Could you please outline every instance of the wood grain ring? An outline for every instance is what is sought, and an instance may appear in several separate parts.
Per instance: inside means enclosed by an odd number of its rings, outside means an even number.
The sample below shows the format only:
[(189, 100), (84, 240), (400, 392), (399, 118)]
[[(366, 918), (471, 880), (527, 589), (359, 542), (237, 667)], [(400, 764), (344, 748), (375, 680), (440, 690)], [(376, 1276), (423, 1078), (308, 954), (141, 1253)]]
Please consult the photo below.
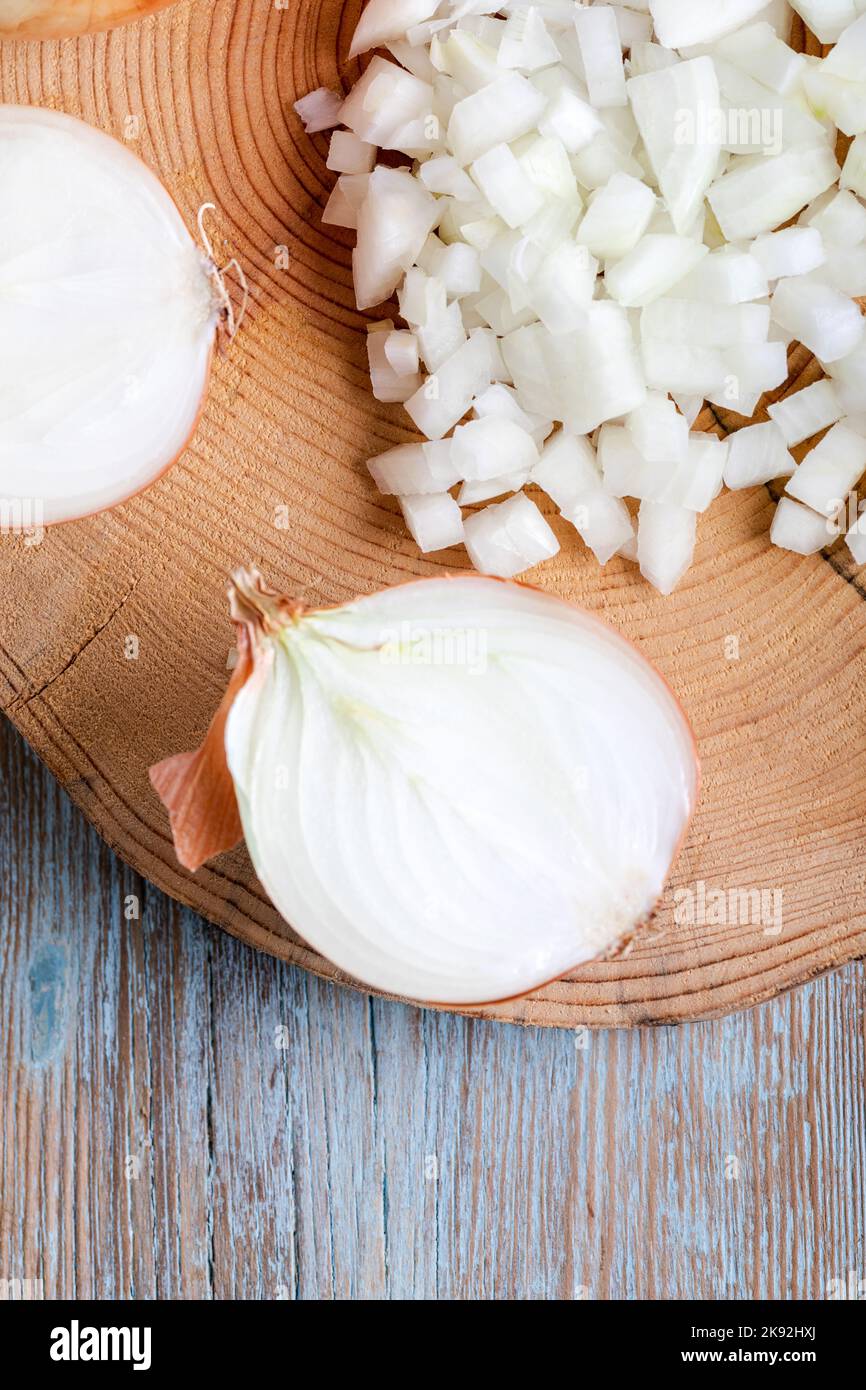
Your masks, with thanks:
[[(224, 600), (225, 576), (238, 562), (255, 561), (273, 583), (312, 602), (336, 602), (404, 578), (466, 568), (465, 554), (419, 558), (393, 505), (376, 494), (363, 467), (367, 456), (410, 436), (401, 409), (378, 406), (368, 393), (362, 328), (351, 291), (350, 234), (321, 226), (320, 215), (332, 181), (325, 168), (327, 137), (306, 137), (291, 104), (314, 86), (347, 87), (358, 74), (346, 55), (360, 0), (300, 0), (284, 9), (250, 0), (183, 0), (153, 18), (117, 31), (59, 43), (0, 43), (0, 99), (62, 108), (127, 139), (160, 174), (191, 225), (203, 200), (218, 204), (220, 251), (240, 257), (253, 286), (249, 320), (230, 351), (217, 362), (202, 426), (178, 464), (146, 493), (110, 514), (52, 530), (38, 547), (2, 537), (0, 567), (5, 603), (0, 652), (0, 697), (7, 712), (111, 846), (155, 884), (250, 944), (332, 979), (339, 974), (294, 936), (265, 899), (243, 850), (224, 857), (192, 878), (174, 860), (165, 816), (147, 784), (148, 765), (199, 740), (225, 688), (232, 633)], [(696, 565), (672, 599), (661, 599), (622, 561), (599, 571), (568, 527), (552, 516), (563, 551), (533, 579), (605, 616), (656, 660), (688, 708), (701, 744), (705, 778), (702, 801), (663, 908), (626, 958), (593, 964), (525, 1000), (482, 1011), (507, 1020), (558, 1026), (672, 1023), (743, 1008), (866, 952), (864, 819), (866, 787), (862, 692), (866, 685), (866, 610), (863, 580), (844, 551), (803, 560), (768, 546), (771, 494), (764, 489), (724, 495), (701, 521)], [(783, 891), (783, 931), (769, 936), (761, 923), (676, 924), (673, 894), (703, 881), (708, 888)], [(796, 350), (786, 391), (818, 374), (808, 355)], [(706, 411), (701, 425), (724, 432), (740, 420)]]

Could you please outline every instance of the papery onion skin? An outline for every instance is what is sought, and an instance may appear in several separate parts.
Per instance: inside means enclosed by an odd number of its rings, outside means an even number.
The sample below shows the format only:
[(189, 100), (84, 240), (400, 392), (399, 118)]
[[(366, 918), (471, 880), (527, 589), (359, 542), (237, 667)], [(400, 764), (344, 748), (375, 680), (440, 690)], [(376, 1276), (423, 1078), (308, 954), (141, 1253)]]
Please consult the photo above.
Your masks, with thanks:
[[(345, 644), (363, 663), (364, 655), (378, 654), (380, 647), (359, 646), (354, 639), (350, 644), (344, 635), (354, 627), (354, 636), (358, 637), (358, 614), (362, 615), (360, 627), (366, 633), (365, 623), (371, 624), (374, 631), (378, 622), (393, 619), (395, 612), (405, 611), (399, 606), (407, 600), (412, 607), (417, 602), (417, 613), (422, 614), (429, 613), (431, 622), (435, 622), (434, 614), (441, 613), (450, 586), (459, 586), (461, 602), (473, 606), (477, 603), (482, 611), (490, 615), (489, 620), (495, 623), (504, 615), (505, 625), (488, 629), (494, 642), (493, 661), (498, 661), (497, 652), (508, 661), (515, 658), (518, 652), (524, 652), (524, 660), (528, 659), (531, 647), (524, 648), (524, 642), (535, 639), (533, 632), (533, 613), (538, 614), (538, 623), (546, 629), (557, 629), (557, 633), (549, 639), (554, 646), (546, 649), (552, 662), (547, 678), (555, 681), (562, 653), (556, 644), (561, 640), (566, 640), (565, 634), (571, 627), (572, 617), (575, 625), (573, 630), (576, 642), (585, 641), (584, 650), (588, 664), (585, 673), (581, 671), (581, 682), (592, 688), (592, 661), (601, 662), (595, 668), (595, 679), (601, 674), (607, 680), (616, 669), (624, 679), (626, 688), (633, 681), (632, 706), (637, 692), (638, 703), (645, 698), (644, 713), (654, 721), (662, 721), (652, 724), (657, 731), (664, 727), (667, 731), (662, 737), (669, 750), (677, 749), (667, 777), (674, 779), (663, 789), (653, 778), (656, 774), (652, 773), (644, 777), (644, 787), (640, 790), (649, 792), (645, 802), (650, 808), (646, 814), (641, 811), (638, 822), (631, 823), (635, 808), (626, 801), (621, 808), (626, 824), (631, 827), (626, 833), (627, 841), (622, 841), (622, 898), (611, 899), (611, 889), (607, 890), (607, 899), (603, 886), (600, 902), (610, 909), (616, 908), (618, 912), (612, 914), (619, 921), (618, 910), (633, 901), (631, 879), (638, 874), (637, 890), (640, 897), (640, 877), (643, 872), (652, 871), (653, 899), (643, 904), (640, 910), (612, 936), (610, 924), (606, 919), (595, 922), (587, 922), (569, 917), (575, 924), (569, 931), (566, 939), (570, 940), (572, 935), (581, 945), (575, 948), (575, 959), (564, 959), (562, 955), (561, 926), (557, 928), (555, 919), (548, 923), (540, 904), (549, 900), (554, 906), (561, 896), (561, 884), (563, 877), (567, 880), (577, 874), (573, 882), (575, 893), (575, 908), (579, 907), (578, 896), (585, 893), (591, 895), (595, 888), (586, 888), (580, 877), (580, 855), (587, 852), (585, 846), (577, 855), (572, 868), (567, 861), (558, 861), (555, 871), (551, 862), (549, 883), (542, 879), (538, 882), (538, 910), (534, 921), (530, 910), (525, 919), (525, 928), (518, 939), (521, 954), (528, 960), (531, 956), (535, 973), (531, 978), (515, 977), (513, 982), (508, 972), (512, 963), (507, 961), (504, 954), (501, 963), (497, 955), (494, 965), (482, 964), (481, 973), (493, 971), (492, 976), (506, 986), (496, 989), (481, 989), (472, 994), (473, 974), (468, 985), (452, 975), (449, 952), (455, 957), (454, 968), (458, 968), (457, 962), (465, 960), (473, 961), (473, 953), (480, 953), (481, 960), (486, 961), (492, 948), (489, 933), (489, 922), (476, 937), (465, 940), (461, 935), (460, 921), (456, 918), (442, 923), (438, 921), (427, 929), (419, 914), (412, 914), (411, 929), (408, 934), (393, 936), (394, 912), (382, 913), (381, 939), (375, 941), (371, 950), (369, 903), (370, 892), (381, 901), (381, 894), (389, 895), (397, 883), (403, 880), (397, 891), (396, 909), (398, 916), (402, 909), (400, 903), (407, 887), (406, 874), (417, 889), (423, 881), (417, 877), (419, 854), (424, 867), (436, 868), (437, 854), (422, 847), (419, 853), (417, 841), (404, 867), (398, 842), (400, 836), (392, 843), (388, 837), (388, 824), (376, 821), (375, 834), (381, 837), (378, 846), (387, 857), (391, 855), (391, 876), (387, 880), (377, 876), (376, 870), (372, 870), (358, 890), (368, 900), (358, 910), (362, 917), (366, 912), (365, 925), (357, 924), (362, 933), (356, 940), (353, 936), (356, 926), (350, 909), (348, 935), (341, 922), (346, 920), (344, 895), (344, 909), (339, 906), (340, 895), (353, 880), (353, 860), (357, 860), (358, 848), (354, 850), (345, 861), (335, 864), (333, 882), (329, 869), (324, 880), (319, 879), (319, 886), (325, 894), (325, 901), (334, 907), (327, 921), (323, 918), (315, 919), (315, 910), (318, 890), (315, 885), (316, 865), (303, 846), (295, 841), (292, 827), (296, 814), (300, 814), (299, 807), (293, 806), (288, 820), (284, 822), (281, 815), (271, 822), (270, 836), (272, 852), (274, 834), (280, 847), (283, 868), (275, 881), (273, 877), (274, 864), (273, 857), (265, 864), (254, 851), (252, 856), (259, 878), (279, 908), (281, 889), (285, 889), (286, 873), (295, 886), (289, 893), (297, 891), (306, 909), (313, 909), (314, 919), (298, 920), (298, 911), (284, 911), (285, 918), (312, 946), (331, 959), (334, 964), (357, 980), (382, 991), (425, 1002), (470, 1007), (521, 996), (566, 973), (575, 966), (593, 957), (607, 955), (630, 939), (640, 922), (645, 921), (652, 911), (654, 898), (661, 892), (672, 862), (678, 852), (692, 815), (697, 798), (699, 782), (699, 768), (693, 735), (682, 711), (663, 679), (636, 649), (612, 629), (591, 615), (585, 613), (565, 601), (525, 585), (504, 582), (476, 576), (449, 577), (444, 580), (426, 580), (412, 581), (342, 608), (323, 610), (305, 615), (301, 606), (270, 591), (256, 571), (238, 571), (231, 591), (233, 615), (239, 627), (239, 645), (242, 651), (250, 652), (252, 659), (251, 669), (247, 667), (249, 684), (245, 681), (243, 671), (238, 669), (233, 676), (232, 683), (206, 740), (207, 748), (197, 762), (194, 754), (167, 759), (151, 772), (151, 778), (157, 790), (166, 802), (171, 813), (173, 831), (179, 859), (186, 867), (195, 868), (209, 855), (232, 847), (237, 838), (238, 818), (238, 800), (241, 806), (241, 814), (247, 829), (247, 840), (250, 845), (249, 835), (251, 826), (255, 823), (261, 828), (261, 807), (257, 813), (259, 820), (255, 821), (254, 810), (247, 798), (250, 791), (249, 784), (242, 793), (240, 783), (235, 790), (228, 768), (228, 759), (224, 745), (219, 750), (220, 733), (231, 716), (231, 708), (240, 690), (244, 692), (244, 714), (241, 720), (242, 728), (256, 705), (250, 705), (250, 695), (256, 701), (273, 700), (275, 691), (281, 687), (267, 684), (272, 672), (274, 681), (278, 679), (274, 661), (278, 665), (285, 660), (284, 643), (279, 640), (280, 629), (289, 629), (296, 624), (298, 633), (287, 632), (285, 642), (290, 643), (298, 639), (303, 642), (312, 641), (313, 645), (324, 640), (326, 645), (336, 643), (339, 648)], [(572, 775), (573, 764), (563, 762), (558, 769), (550, 765), (550, 804), (544, 815), (553, 814), (552, 807), (558, 805), (557, 797), (561, 795), (562, 787), (557, 779), (564, 773), (567, 777)], [(449, 862), (446, 837), (443, 845), (447, 851), (444, 861), (439, 853), (438, 871), (447, 877), (451, 867), (457, 874), (460, 886), (465, 884), (465, 865), (458, 865), (456, 860)], [(262, 730), (263, 743), (255, 743), (255, 759), (261, 770), (273, 767), (267, 741)], [(412, 980), (413, 970), (421, 981), (428, 975), (432, 978), (439, 976), (449, 982), (446, 988), (439, 990), (426, 990), (420, 984), (416, 987)], [(550, 692), (538, 686), (538, 716), (541, 720), (553, 710), (549, 700)], [(334, 792), (329, 781), (329, 773), (336, 769), (323, 770), (320, 786), (318, 773), (316, 781), (317, 791), (324, 795), (326, 805)], [(615, 846), (601, 839), (599, 847), (603, 857), (598, 862), (598, 874), (603, 885), (605, 871), (602, 859), (615, 851)], [(612, 764), (606, 764), (605, 780), (610, 778), (615, 785), (622, 785), (623, 769)], [(507, 946), (515, 947), (514, 926), (513, 922), (507, 924), (511, 937), (503, 926), (502, 953), (507, 953)], [(341, 823), (339, 816), (335, 816), (329, 843), (340, 842), (341, 829), (344, 834), (347, 826)], [(246, 735), (236, 730), (233, 740), (233, 761), (244, 755), (239, 751)], [(389, 706), (383, 690), (382, 717), (387, 723), (395, 717), (396, 706)], [(506, 844), (510, 834), (519, 830), (517, 823), (504, 822), (505, 840), (499, 853), (507, 856)], [(557, 952), (555, 969), (544, 969), (544, 952), (548, 947), (549, 953)], [(513, 611), (507, 602), (503, 605), (498, 598), (495, 602), (490, 597), (491, 592), (501, 595), (514, 593)], [(367, 798), (371, 794), (368, 786), (364, 801), (359, 803), (353, 815), (363, 818), (368, 812), (361, 807), (368, 807)], [(654, 863), (657, 869), (662, 862), (659, 857), (664, 845), (664, 879), (656, 881)], [(629, 749), (628, 737), (635, 737), (627, 726), (622, 726), (622, 733), (625, 740), (621, 749)], [(595, 705), (590, 717), (604, 720), (608, 716)], [(338, 943), (340, 949), (325, 949), (322, 936)], [(539, 748), (548, 747), (547, 736), (539, 726)], [(307, 836), (316, 834), (315, 824), (305, 824), (303, 834)], [(645, 833), (650, 835), (650, 843), (654, 848), (641, 847), (641, 836)], [(517, 646), (511, 648), (508, 634), (512, 627), (517, 637)], [(567, 740), (557, 739), (550, 747), (566, 749)], [(313, 635), (304, 636), (302, 630), (306, 620), (310, 623)], [(581, 697), (575, 696), (575, 711), (586, 707), (580, 705), (580, 699), (586, 700), (586, 692)], [(504, 632), (506, 645), (497, 647), (495, 639)], [(569, 833), (579, 834), (579, 817), (570, 828)], [(375, 968), (357, 969), (359, 959), (369, 966), (372, 959)], [(675, 826), (677, 831), (675, 844), (667, 833)], [(418, 737), (418, 723), (413, 730), (407, 725), (412, 737)], [(620, 806), (617, 800), (604, 808), (608, 814), (613, 805)], [(461, 817), (457, 816), (453, 824), (458, 832)], [(364, 608), (371, 603), (375, 604), (378, 599), (381, 607)], [(310, 658), (310, 648), (307, 656), (301, 660), (303, 666)], [(305, 719), (298, 705), (297, 718)], [(359, 824), (356, 818), (353, 822), (351, 812), (348, 823)], [(628, 697), (622, 709), (629, 710)], [(633, 833), (639, 837), (632, 842), (629, 838)], [(286, 718), (290, 716), (290, 707), (286, 705)], [(336, 624), (329, 627), (329, 620), (336, 619)], [(393, 812), (386, 812), (385, 823), (390, 814), (393, 820)], [(563, 615), (567, 621), (560, 631)], [(275, 727), (272, 722), (269, 735), (273, 734)], [(619, 750), (615, 761), (622, 761)], [(259, 853), (264, 854), (264, 847), (259, 845)], [(309, 876), (312, 865), (314, 876), (312, 880)], [(502, 860), (503, 872), (508, 858)], [(477, 825), (471, 834), (479, 834)], [(235, 776), (245, 776), (235, 769)], [(631, 858), (632, 854), (637, 856), (632, 865)], [(305, 699), (299, 689), (298, 698)], [(522, 765), (516, 758), (515, 767)], [(679, 805), (682, 811), (671, 809)], [(679, 803), (680, 794), (686, 799)], [(422, 674), (426, 684), (427, 672)], [(317, 746), (313, 735), (313, 749)], [(311, 887), (313, 896), (307, 897)], [(381, 929), (376, 926), (374, 936)], [(599, 813), (600, 823), (605, 818)], [(525, 668), (531, 674), (532, 666)], [(356, 900), (353, 895), (350, 900), (354, 904)], [(462, 906), (468, 906), (464, 897)], [(612, 731), (607, 728), (608, 739)], [(483, 804), (483, 799), (477, 803), (479, 807)], [(475, 899), (471, 896), (470, 908)], [(396, 598), (397, 608), (392, 607)], [(387, 924), (384, 917), (391, 917)], [(537, 837), (534, 849), (538, 849)], [(658, 800), (653, 794), (658, 791)], [(507, 657), (510, 650), (513, 657)], [(256, 681), (260, 687), (255, 690)], [(523, 966), (526, 975), (526, 961)], [(458, 605), (457, 614), (462, 610)], [(320, 810), (316, 815), (321, 819)], [(247, 817), (252, 818), (247, 825)], [(395, 871), (397, 879), (392, 879)], [(619, 877), (614, 873), (614, 881)], [(674, 792), (673, 787), (681, 788)], [(349, 843), (344, 841), (343, 848)], [(386, 708), (392, 711), (386, 714)], [(478, 845), (483, 848), (481, 840)], [(494, 940), (499, 934), (497, 930)]]
[(174, 4), (177, 0), (0, 0), (0, 37), (28, 39), (53, 39), (64, 38), (105, 30), (136, 21)]
[[(168, 810), (177, 857), (183, 866), (194, 871), (216, 854), (232, 848), (241, 840), (243, 832), (232, 782), (225, 758), (224, 736), (227, 718), (238, 691), (245, 685), (254, 670), (249, 626), (244, 622), (238, 622), (238, 657), (228, 687), (201, 746), (196, 751), (171, 757), (152, 767), (149, 774), (152, 784)], [(209, 802), (209, 815), (205, 818), (195, 813), (203, 794)]]

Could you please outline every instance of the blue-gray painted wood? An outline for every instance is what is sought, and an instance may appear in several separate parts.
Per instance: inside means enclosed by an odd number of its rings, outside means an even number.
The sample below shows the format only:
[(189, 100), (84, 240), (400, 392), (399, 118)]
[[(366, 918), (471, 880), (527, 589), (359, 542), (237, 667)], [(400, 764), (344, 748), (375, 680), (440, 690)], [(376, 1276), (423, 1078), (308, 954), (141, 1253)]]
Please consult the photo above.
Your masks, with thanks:
[(853, 965), (753, 1013), (677, 1029), (598, 1034), (527, 1030), (424, 1012), (332, 987), (243, 947), (154, 891), (112, 856), (8, 727), (0, 738), (0, 1006), (6, 1026), (2, 1088), (0, 1279), (42, 1278), (45, 1296), (307, 1298), (587, 1298), (824, 1297), (830, 1280), (864, 1276), (864, 969)]

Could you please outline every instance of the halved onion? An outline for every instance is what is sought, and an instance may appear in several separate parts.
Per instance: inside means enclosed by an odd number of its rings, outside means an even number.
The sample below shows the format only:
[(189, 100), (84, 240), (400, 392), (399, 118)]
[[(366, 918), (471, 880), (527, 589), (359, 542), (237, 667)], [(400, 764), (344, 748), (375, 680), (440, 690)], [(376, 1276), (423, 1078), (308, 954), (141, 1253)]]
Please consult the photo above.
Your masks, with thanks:
[(44, 39), (61, 38), (112, 28), (139, 19), (173, 4), (176, 0), (2, 0), (0, 7), (0, 37)]
[(153, 173), (123, 144), (69, 115), (33, 107), (0, 106), (0, 416), (0, 497), (38, 501), (46, 524), (81, 517), (118, 503), (150, 483), (178, 456), (193, 432), (205, 394), (216, 327), (223, 302), (213, 264), (194, 242), (169, 194)]
[(369, 986), (424, 1001), (466, 1005), (517, 996), (619, 946), (653, 910), (694, 808), (699, 777), (694, 741), (684, 714), (660, 675), (632, 646), (600, 621), (569, 604), (535, 590), (482, 577), (431, 579), (402, 585), (327, 611), (310, 612), (266, 588), (257, 572), (238, 571), (230, 592), (242, 659), (200, 752), (171, 758), (150, 771), (153, 784), (169, 810), (178, 858), (191, 870), (236, 842), (241, 824), (257, 874), (279, 911), (314, 949)]

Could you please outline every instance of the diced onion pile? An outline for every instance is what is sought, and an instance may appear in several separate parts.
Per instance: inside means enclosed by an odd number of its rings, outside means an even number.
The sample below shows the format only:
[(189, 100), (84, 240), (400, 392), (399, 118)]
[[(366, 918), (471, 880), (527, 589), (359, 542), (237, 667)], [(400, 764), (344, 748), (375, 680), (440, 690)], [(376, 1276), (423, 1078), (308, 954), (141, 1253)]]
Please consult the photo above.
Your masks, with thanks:
[[(836, 45), (822, 61), (789, 48), (791, 8), (777, 0), (634, 0), (626, 5), (555, 0), (369, 0), (355, 35), (353, 55), (381, 48), (344, 102), (321, 90), (297, 104), (310, 131), (336, 126), (327, 166), (339, 175), (324, 221), (358, 230), (353, 262), (358, 307), (371, 310), (396, 294), (403, 327), (388, 318), (371, 325), (367, 342), (375, 398), (402, 403), (426, 442), (400, 445), (368, 465), (380, 492), (398, 497), (409, 530), (424, 553), (463, 543), (480, 571), (509, 578), (556, 554), (560, 542), (525, 487), (542, 488), (602, 563), (626, 555), (663, 594), (672, 591), (692, 562), (697, 518), (721, 491), (788, 479), (770, 531), (774, 544), (805, 554), (829, 544), (866, 465), (866, 335), (858, 299), (866, 289), (866, 0), (795, 0), (794, 7), (821, 41)], [(787, 349), (796, 340), (813, 352), (826, 377), (769, 408), (769, 417), (724, 441), (690, 429), (706, 401), (748, 417), (787, 377)], [(855, 561), (866, 562), (866, 535), (857, 518), (846, 537)], [(789, 450), (830, 428), (798, 466)], [(409, 157), (412, 166), (375, 163), (379, 149)], [(841, 168), (836, 156), (838, 131), (852, 139)]]

